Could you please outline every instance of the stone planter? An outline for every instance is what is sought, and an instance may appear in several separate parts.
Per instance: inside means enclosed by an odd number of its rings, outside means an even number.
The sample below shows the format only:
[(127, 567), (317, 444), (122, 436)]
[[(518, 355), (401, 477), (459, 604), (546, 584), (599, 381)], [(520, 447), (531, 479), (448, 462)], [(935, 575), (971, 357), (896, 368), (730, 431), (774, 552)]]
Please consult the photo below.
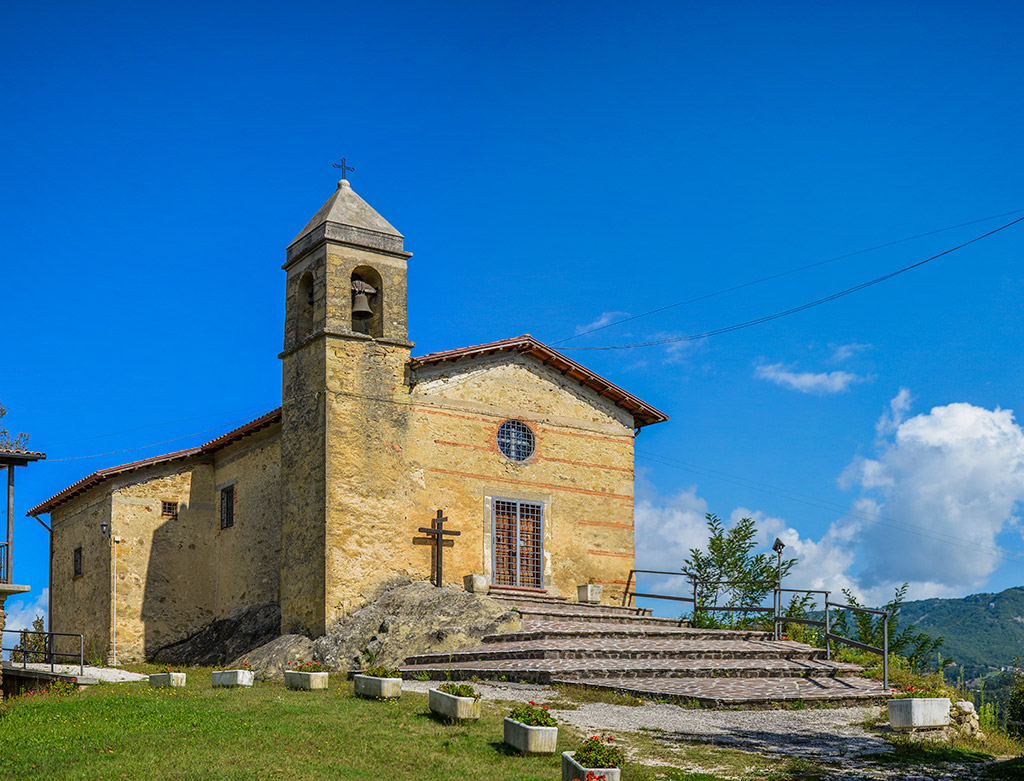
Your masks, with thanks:
[(245, 669), (211, 671), (211, 684), (213, 688), (222, 687), (249, 687), (253, 686), (254, 680), (254, 671)]
[(430, 711), (453, 720), (475, 720), (480, 718), (481, 710), (479, 698), (455, 696), (432, 688), (428, 692), (428, 706)]
[(936, 728), (948, 726), (950, 722), (950, 700), (946, 698), (905, 698), (887, 700), (890, 725), (895, 730), (907, 730)]
[(586, 781), (588, 772), (592, 772), (595, 778), (603, 778), (607, 781), (621, 781), (621, 768), (586, 768), (577, 763), (574, 758), (575, 752), (562, 752), (561, 756), (562, 776), (562, 781)]
[(174, 688), (186, 686), (186, 673), (182, 672), (168, 672), (166, 673), (149, 674), (149, 686), (156, 688)]
[(602, 585), (588, 584), (583, 584), (577, 586), (578, 594), (578, 601), (588, 603), (600, 603), (603, 589)]
[(524, 754), (552, 754), (556, 751), (557, 733), (557, 727), (529, 726), (505, 717), (504, 722), (504, 742)]
[(401, 696), (402, 678), (385, 678), (356, 674), (353, 678), (355, 693), (360, 696), (377, 699), (395, 699)]
[(328, 687), (328, 672), (324, 671), (318, 672), (306, 672), (287, 670), (283, 672), (285, 683), (288, 688), (303, 690), (326, 690)]
[(465, 591), (482, 595), (486, 595), (489, 590), (489, 584), (487, 576), (482, 574), (470, 574), (463, 577), (464, 587)]

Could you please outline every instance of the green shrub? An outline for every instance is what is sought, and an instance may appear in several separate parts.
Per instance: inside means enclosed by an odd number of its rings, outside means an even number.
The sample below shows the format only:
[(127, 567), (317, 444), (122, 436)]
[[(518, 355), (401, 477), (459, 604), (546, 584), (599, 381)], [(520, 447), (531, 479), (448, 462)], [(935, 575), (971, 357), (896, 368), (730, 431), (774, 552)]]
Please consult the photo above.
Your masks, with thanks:
[(611, 736), (604, 738), (593, 736), (584, 741), (575, 752), (574, 759), (577, 763), (586, 768), (610, 768), (622, 766), (623, 758), (622, 750), (610, 745), (613, 740)]
[(519, 706), (512, 710), (509, 714), (509, 718), (528, 726), (556, 726), (558, 722), (549, 714), (547, 705), (538, 707), (534, 701), (530, 701), (528, 704)]
[(289, 664), (291, 671), (306, 672), (328, 672), (332, 669), (330, 666), (320, 662), (299, 660)]
[(438, 686), (438, 690), (449, 695), (460, 697), (471, 697), (475, 699), (480, 699), (481, 695), (475, 691), (474, 687), (470, 684), (460, 684), (452, 682), (448, 682)]
[(381, 665), (363, 670), (361, 674), (367, 676), (383, 678), (401, 678), (401, 672), (396, 668), (392, 668)]
[(1006, 732), (1013, 737), (1024, 738), (1024, 674), (1017, 674), (1015, 684), (1006, 701), (1005, 708)]

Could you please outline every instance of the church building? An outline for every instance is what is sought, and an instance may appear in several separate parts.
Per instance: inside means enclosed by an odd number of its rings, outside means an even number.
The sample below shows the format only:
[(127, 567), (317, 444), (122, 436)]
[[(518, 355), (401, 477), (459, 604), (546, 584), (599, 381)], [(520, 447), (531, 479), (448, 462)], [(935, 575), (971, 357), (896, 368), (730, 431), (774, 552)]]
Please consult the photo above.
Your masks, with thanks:
[(36, 506), (27, 514), (51, 516), (51, 631), (84, 633), (88, 655), (125, 660), (146, 658), (220, 620), (255, 610), (280, 620), (280, 631), (320, 635), (366, 600), (380, 583), (395, 576), (432, 577), (434, 549), (420, 531), (443, 508), (447, 528), (461, 532), (443, 552), (444, 582), (460, 586), (465, 574), (485, 574), (492, 584), (575, 597), (577, 584), (603, 584), (605, 602), (620, 599), (634, 561), (634, 436), (645, 426), (668, 420), (663, 413), (528, 335), (413, 358), (407, 332), (406, 252), (403, 236), (344, 181), (287, 248), (281, 407), (198, 447), (97, 471)]

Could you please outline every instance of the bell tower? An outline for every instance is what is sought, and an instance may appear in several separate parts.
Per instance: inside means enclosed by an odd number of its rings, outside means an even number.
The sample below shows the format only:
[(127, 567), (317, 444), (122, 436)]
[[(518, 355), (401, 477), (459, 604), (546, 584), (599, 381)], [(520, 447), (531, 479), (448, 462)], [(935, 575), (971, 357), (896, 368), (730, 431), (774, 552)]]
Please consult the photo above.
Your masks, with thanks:
[(287, 248), (285, 333), (282, 360), (282, 521), (280, 595), (283, 631), (321, 635), (360, 593), (359, 584), (380, 562), (372, 557), (372, 535), (384, 517), (403, 511), (399, 486), (408, 420), (406, 369), (412, 345), (407, 338), (406, 274), (408, 257), (402, 235), (355, 192), (344, 178), (336, 190)]

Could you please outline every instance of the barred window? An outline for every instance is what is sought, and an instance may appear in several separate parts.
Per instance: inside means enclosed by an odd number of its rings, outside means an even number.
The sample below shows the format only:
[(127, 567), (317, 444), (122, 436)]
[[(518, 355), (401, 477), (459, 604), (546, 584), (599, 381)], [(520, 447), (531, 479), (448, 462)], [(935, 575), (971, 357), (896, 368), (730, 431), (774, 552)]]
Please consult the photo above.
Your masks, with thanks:
[(161, 517), (173, 519), (177, 519), (178, 517), (179, 502), (162, 501), (162, 506)]
[(220, 527), (222, 529), (233, 527), (234, 521), (235, 487), (233, 485), (225, 487), (221, 490)]
[(79, 547), (73, 550), (73, 576), (82, 576), (82, 548)]
[(524, 461), (531, 457), (535, 450), (535, 439), (532, 431), (524, 422), (517, 420), (508, 420), (501, 424), (497, 433), (497, 444), (501, 452), (509, 459), (515, 461)]

